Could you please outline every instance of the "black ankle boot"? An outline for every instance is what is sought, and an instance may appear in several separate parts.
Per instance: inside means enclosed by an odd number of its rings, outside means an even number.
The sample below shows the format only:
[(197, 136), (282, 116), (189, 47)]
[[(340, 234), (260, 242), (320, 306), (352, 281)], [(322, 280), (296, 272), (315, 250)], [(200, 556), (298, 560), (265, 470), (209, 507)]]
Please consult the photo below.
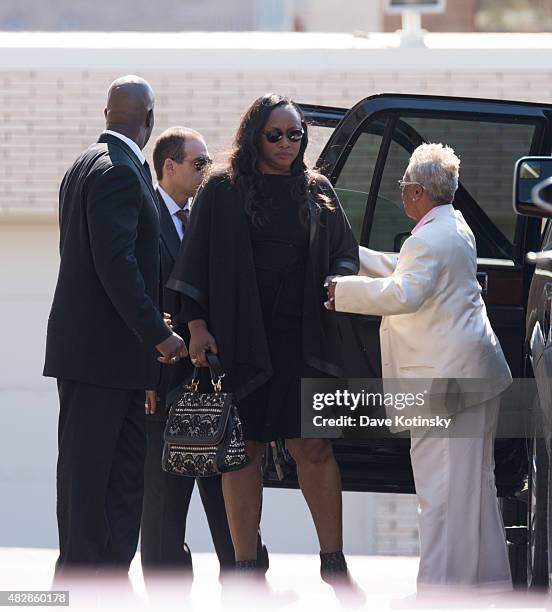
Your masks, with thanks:
[(240, 574), (244, 575), (254, 574), (259, 571), (259, 567), (256, 559), (249, 560), (237, 560), (235, 564), (235, 570)]
[(357, 585), (348, 572), (347, 564), (342, 551), (338, 551), (330, 553), (320, 553), (321, 565), (321, 578), (332, 587), (337, 597), (343, 606), (350, 607), (360, 607), (364, 605), (366, 600), (365, 594)]
[(320, 569), (321, 576), (324, 581), (330, 583), (344, 579), (347, 580), (349, 576), (346, 560), (341, 550), (336, 552), (326, 553), (320, 553), (321, 566)]

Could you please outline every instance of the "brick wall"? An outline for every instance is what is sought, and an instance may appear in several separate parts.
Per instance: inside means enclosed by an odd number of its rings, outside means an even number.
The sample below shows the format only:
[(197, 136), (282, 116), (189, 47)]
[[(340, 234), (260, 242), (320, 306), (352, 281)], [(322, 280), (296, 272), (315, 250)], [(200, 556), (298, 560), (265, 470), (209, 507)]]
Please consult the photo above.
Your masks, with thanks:
[[(404, 74), (398, 69), (388, 73), (358, 72), (299, 73), (291, 71), (272, 75), (257, 71), (200, 71), (165, 72), (161, 69), (156, 71), (144, 70), (139, 73), (150, 81), (156, 92), (156, 124), (152, 139), (145, 152), (150, 157), (152, 143), (159, 132), (172, 125), (185, 124), (202, 132), (212, 152), (221, 160), (230, 145), (242, 113), (256, 97), (268, 91), (282, 92), (299, 101), (339, 106), (349, 106), (367, 95), (379, 92), (423, 93), (543, 101), (549, 100), (550, 73), (467, 72), (454, 74), (448, 70), (408, 72)], [(18, 215), (56, 215), (58, 185), (66, 169), (82, 149), (95, 140), (102, 129), (106, 89), (113, 79), (123, 73), (88, 70), (0, 71), (0, 217)], [(326, 130), (319, 130), (314, 136), (309, 156), (313, 161), (326, 138)]]

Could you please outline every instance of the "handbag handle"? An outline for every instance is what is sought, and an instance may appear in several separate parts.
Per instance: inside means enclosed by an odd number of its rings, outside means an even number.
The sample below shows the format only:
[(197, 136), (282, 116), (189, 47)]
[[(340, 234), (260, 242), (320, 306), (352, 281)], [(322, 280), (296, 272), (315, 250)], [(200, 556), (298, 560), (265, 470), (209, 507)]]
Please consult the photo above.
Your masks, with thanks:
[[(215, 392), (220, 392), (222, 389), (222, 378), (224, 378), (225, 374), (223, 370), (218, 356), (207, 350), (205, 354), (210, 372), (211, 378), (211, 383)], [(192, 377), (188, 387), (192, 391), (197, 392), (199, 388), (199, 366), (194, 366)]]

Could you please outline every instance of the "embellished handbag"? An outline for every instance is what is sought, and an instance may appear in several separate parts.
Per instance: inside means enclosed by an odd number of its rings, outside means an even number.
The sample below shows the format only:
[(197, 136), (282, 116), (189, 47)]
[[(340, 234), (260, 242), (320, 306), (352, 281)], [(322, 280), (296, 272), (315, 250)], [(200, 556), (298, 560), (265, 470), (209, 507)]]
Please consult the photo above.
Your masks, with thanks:
[(245, 448), (242, 425), (231, 393), (222, 392), (222, 381), (224, 374), (217, 356), (208, 352), (206, 356), (209, 364), (213, 392), (199, 392), (199, 369), (195, 368), (190, 382), (182, 393), (171, 405), (164, 432), (164, 445), (162, 459), (163, 470), (170, 473), (193, 478), (211, 476), (240, 469), (248, 463)]

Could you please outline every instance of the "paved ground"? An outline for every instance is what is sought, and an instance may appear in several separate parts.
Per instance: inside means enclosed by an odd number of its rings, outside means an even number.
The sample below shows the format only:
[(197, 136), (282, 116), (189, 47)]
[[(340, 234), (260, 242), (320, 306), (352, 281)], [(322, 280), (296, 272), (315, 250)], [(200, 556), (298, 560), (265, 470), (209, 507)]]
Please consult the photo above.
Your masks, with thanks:
[[(103, 584), (99, 590), (87, 588), (72, 594), (70, 610), (158, 610), (171, 611), (197, 610), (212, 612), (223, 610), (243, 610), (250, 612), (261, 610), (310, 611), (322, 612), (351, 608), (361, 608), (377, 612), (398, 609), (473, 610), (552, 610), (543, 597), (515, 593), (499, 598), (490, 596), (477, 601), (455, 598), (418, 602), (408, 598), (415, 590), (415, 579), (418, 559), (414, 557), (349, 556), (350, 571), (365, 595), (365, 601), (338, 593), (319, 580), (318, 559), (311, 555), (271, 555), (267, 587), (260, 589), (246, 585), (226, 584), (223, 589), (218, 581), (218, 564), (213, 553), (194, 553), (195, 578), (191, 589), (170, 579), (156, 585), (155, 590), (146, 591), (138, 556), (134, 561), (130, 571), (133, 595), (112, 584)], [(50, 586), (56, 551), (47, 549), (0, 548), (0, 590), (48, 590)]]

